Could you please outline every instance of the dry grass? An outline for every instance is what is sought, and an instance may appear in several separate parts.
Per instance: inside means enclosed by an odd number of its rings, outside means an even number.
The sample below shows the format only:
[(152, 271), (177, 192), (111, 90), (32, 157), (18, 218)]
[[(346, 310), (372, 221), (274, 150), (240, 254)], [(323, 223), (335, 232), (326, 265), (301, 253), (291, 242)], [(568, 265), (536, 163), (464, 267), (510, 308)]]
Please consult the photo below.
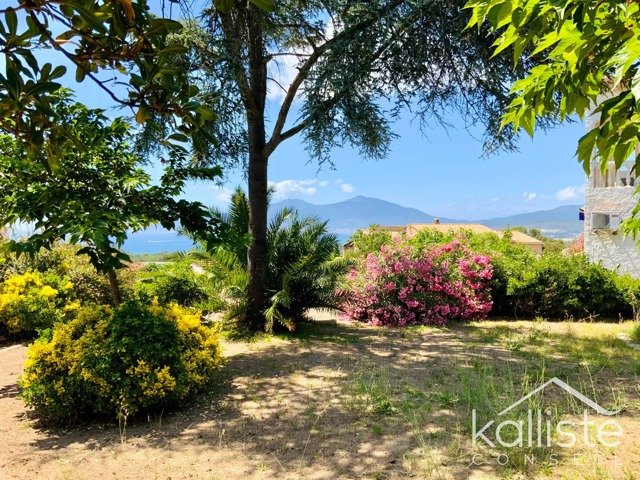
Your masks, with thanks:
[[(227, 361), (212, 392), (177, 412), (139, 421), (128, 427), (126, 440), (122, 443), (116, 424), (86, 425), (52, 429), (38, 423), (16, 395), (16, 381), (25, 349), (24, 345), (0, 349), (0, 478), (5, 479), (270, 479), (403, 479), (407, 478), (452, 479), (539, 478), (596, 480), (640, 478), (640, 447), (636, 445), (640, 433), (638, 375), (640, 371), (640, 353), (616, 336), (630, 332), (632, 324), (582, 324), (526, 322), (483, 322), (446, 329), (389, 330), (324, 322), (303, 327), (296, 337), (263, 336), (250, 342), (225, 342)], [(560, 377), (607, 408), (625, 408), (618, 419), (626, 431), (621, 445), (616, 449), (580, 446), (570, 450), (510, 448), (508, 464), (499, 466), (494, 457), (506, 450), (475, 449), (471, 443), (471, 410), (475, 408), (487, 419), (552, 375)], [(556, 392), (536, 400), (536, 406), (554, 405), (554, 418), (574, 418), (582, 407)], [(474, 454), (480, 454), (482, 465), (471, 465)], [(525, 454), (536, 458), (533, 465), (523, 459)]]

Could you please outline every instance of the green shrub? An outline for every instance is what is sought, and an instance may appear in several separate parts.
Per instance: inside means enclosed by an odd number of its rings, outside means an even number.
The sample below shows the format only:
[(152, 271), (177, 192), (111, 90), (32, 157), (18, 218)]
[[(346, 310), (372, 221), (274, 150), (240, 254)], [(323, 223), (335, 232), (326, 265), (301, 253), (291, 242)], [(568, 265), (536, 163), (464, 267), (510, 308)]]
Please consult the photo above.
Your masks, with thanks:
[(630, 335), (631, 339), (636, 343), (640, 343), (640, 324), (635, 324), (632, 329)]
[(72, 285), (67, 279), (51, 274), (44, 275), (38, 272), (28, 272), (24, 274), (9, 277), (0, 284), (0, 326), (7, 334), (21, 336), (30, 336), (40, 331), (51, 327), (57, 322), (63, 319), (66, 305)]
[(616, 273), (608, 270), (598, 264), (590, 263), (584, 255), (563, 256), (559, 255), (546, 255), (539, 258), (523, 276), (510, 282), (507, 294), (515, 308), (515, 315), (526, 317), (542, 316), (546, 318), (583, 318), (593, 316), (608, 318), (615, 318), (620, 315), (627, 316), (631, 315), (631, 310), (616, 282)]
[(183, 306), (204, 306), (209, 297), (206, 274), (196, 274), (193, 269), (191, 263), (182, 261), (173, 263), (147, 265), (138, 275), (138, 282), (136, 286), (136, 292), (150, 298), (157, 298), (161, 304), (177, 303)]
[[(491, 281), (491, 294), (493, 305), (490, 316), (531, 318), (539, 316), (549, 318), (583, 318), (588, 317), (617, 318), (621, 316), (629, 316), (640, 310), (640, 281), (621, 276), (597, 264), (590, 263), (584, 255), (564, 255), (547, 251), (541, 256), (535, 254), (525, 246), (511, 243), (508, 232), (502, 237), (489, 233), (475, 234), (469, 231), (456, 233), (455, 237), (472, 251), (490, 256), (493, 268), (493, 277)], [(423, 231), (410, 241), (416, 250), (421, 251), (434, 244), (444, 244), (455, 236), (451, 233)], [(560, 245), (555, 245), (553, 249), (558, 250)]]
[(633, 319), (637, 321), (640, 320), (640, 279), (634, 278), (629, 275), (619, 275), (616, 280), (617, 286), (625, 300), (632, 310)]
[[(62, 243), (54, 245), (50, 250), (42, 249), (32, 257), (25, 255), (18, 257), (12, 254), (4, 255), (0, 262), (0, 278), (4, 280), (12, 276), (21, 275), (27, 272), (39, 272), (43, 274), (52, 274), (67, 278), (73, 285), (72, 297), (84, 303), (113, 304), (113, 300), (109, 283), (105, 275), (98, 274), (85, 255), (77, 255), (79, 247), (67, 244)], [(121, 269), (117, 273), (122, 291), (125, 298), (132, 298), (135, 273), (129, 269)]]
[(207, 385), (221, 361), (217, 336), (212, 329), (201, 324), (199, 312), (187, 310), (174, 304), (166, 307), (145, 305), (138, 301), (129, 301), (114, 310), (110, 307), (85, 307), (78, 310), (73, 320), (55, 325), (53, 329), (30, 346), (20, 384), (25, 402), (41, 414), (59, 420), (73, 417), (106, 416), (130, 417), (145, 412), (152, 412), (171, 407)]
[(226, 320), (242, 333), (246, 330), (269, 330), (280, 329), (295, 330), (298, 322), (305, 320), (306, 310), (313, 308), (338, 308), (339, 302), (335, 294), (338, 283), (344, 276), (351, 262), (339, 256), (339, 244), (336, 236), (328, 231), (327, 224), (314, 217), (300, 217), (296, 210), (284, 208), (273, 216), (267, 231), (268, 259), (266, 284), (267, 296), (264, 305), (264, 318), (247, 318), (248, 291), (247, 266), (249, 206), (246, 195), (241, 189), (237, 189), (232, 196), (229, 212), (212, 211), (220, 220), (229, 240), (226, 244), (207, 249), (203, 244), (205, 253), (196, 251), (198, 258), (210, 264), (212, 278), (226, 277), (220, 284), (227, 311)]
[(383, 245), (388, 245), (392, 243), (392, 236), (389, 231), (377, 225), (373, 225), (364, 230), (357, 230), (350, 238), (351, 248), (345, 251), (345, 256), (352, 258), (359, 258), (370, 253), (378, 253)]
[(339, 257), (339, 244), (336, 236), (327, 231), (327, 222), (322, 222), (314, 217), (300, 218), (295, 210), (282, 209), (272, 221), (267, 232), (268, 249), (267, 289), (271, 298), (266, 312), (267, 330), (283, 327), (291, 331), (295, 330), (297, 323), (306, 319), (306, 311), (311, 308), (336, 308), (340, 305), (335, 293), (339, 281), (347, 271), (350, 263)]

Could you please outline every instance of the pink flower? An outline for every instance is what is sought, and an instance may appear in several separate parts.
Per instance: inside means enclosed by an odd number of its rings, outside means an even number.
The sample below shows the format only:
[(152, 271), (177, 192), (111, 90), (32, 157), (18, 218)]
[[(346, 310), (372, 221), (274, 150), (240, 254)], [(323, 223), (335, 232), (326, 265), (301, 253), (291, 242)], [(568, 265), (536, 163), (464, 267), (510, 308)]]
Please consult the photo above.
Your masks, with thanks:
[(484, 318), (492, 307), (489, 286), (492, 276), (491, 260), (489, 256), (473, 254), (457, 240), (448, 244), (418, 252), (414, 251), (407, 242), (396, 242), (381, 249), (379, 253), (369, 255), (361, 260), (356, 270), (347, 276), (347, 287), (336, 293), (348, 318), (376, 325), (400, 327), (417, 323), (437, 325), (444, 325), (451, 321)]

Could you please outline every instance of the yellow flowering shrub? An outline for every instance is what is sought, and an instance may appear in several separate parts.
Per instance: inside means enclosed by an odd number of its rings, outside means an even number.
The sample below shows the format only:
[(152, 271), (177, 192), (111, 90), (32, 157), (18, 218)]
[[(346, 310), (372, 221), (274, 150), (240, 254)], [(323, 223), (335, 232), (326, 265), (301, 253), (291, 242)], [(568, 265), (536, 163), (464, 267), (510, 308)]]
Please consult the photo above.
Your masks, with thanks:
[[(69, 286), (69, 296), (84, 303), (101, 304), (112, 304), (113, 300), (108, 278), (94, 269), (86, 255), (77, 255), (81, 247), (62, 242), (53, 245), (50, 249), (42, 249), (34, 255), (22, 255), (18, 257), (14, 254), (0, 255), (0, 283), (10, 277), (23, 274), (27, 272), (40, 272), (46, 276), (52, 274), (68, 280), (67, 284), (72, 284), (72, 290)], [(122, 292), (125, 298), (130, 298), (134, 296), (133, 288), (137, 278), (133, 269), (119, 269), (117, 274)]]
[(146, 305), (139, 301), (130, 301), (114, 309), (106, 306), (79, 307), (74, 310), (74, 318), (66, 323), (57, 324), (48, 336), (39, 338), (29, 349), (20, 384), (24, 401), (42, 414), (59, 419), (92, 416), (133, 416), (141, 413), (169, 408), (208, 385), (221, 362), (219, 343), (214, 330), (201, 324), (199, 312), (186, 309), (173, 304), (165, 307), (156, 304)]
[(55, 323), (63, 318), (65, 303), (72, 286), (69, 281), (52, 274), (45, 275), (38, 272), (27, 272), (21, 275), (9, 277), (0, 284), (0, 325), (11, 335), (28, 335), (33, 334), (40, 330), (52, 327)]

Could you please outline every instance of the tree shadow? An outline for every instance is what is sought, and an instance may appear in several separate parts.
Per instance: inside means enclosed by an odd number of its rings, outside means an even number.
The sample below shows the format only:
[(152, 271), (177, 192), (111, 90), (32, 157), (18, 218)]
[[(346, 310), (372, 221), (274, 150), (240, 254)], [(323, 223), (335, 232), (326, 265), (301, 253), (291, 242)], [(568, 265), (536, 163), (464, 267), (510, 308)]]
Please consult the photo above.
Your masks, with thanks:
[[(269, 478), (406, 478), (413, 475), (429, 475), (435, 478), (471, 479), (481, 469), (490, 479), (498, 476), (501, 468), (496, 464), (469, 469), (468, 432), (469, 409), (459, 397), (453, 366), (461, 373), (489, 363), (499, 372), (508, 369), (521, 373), (544, 360), (553, 364), (552, 354), (520, 356), (510, 348), (489, 343), (489, 335), (480, 343), (477, 327), (460, 327), (414, 332), (326, 322), (302, 325), (297, 337), (275, 337), (271, 342), (228, 343), (229, 358), (216, 377), (212, 390), (181, 406), (180, 410), (151, 418), (132, 421), (126, 427), (124, 444), (118, 426), (111, 423), (78, 424), (64, 428), (45, 424), (30, 416), (39, 435), (30, 445), (43, 463), (49, 462), (51, 456), (79, 446), (84, 451), (139, 451), (149, 456), (164, 455), (177, 465), (190, 459), (209, 459), (200, 467), (215, 468), (221, 478), (247, 478), (254, 475)], [(492, 333), (503, 339), (509, 336), (505, 328)], [(236, 466), (226, 471), (226, 462)]]

